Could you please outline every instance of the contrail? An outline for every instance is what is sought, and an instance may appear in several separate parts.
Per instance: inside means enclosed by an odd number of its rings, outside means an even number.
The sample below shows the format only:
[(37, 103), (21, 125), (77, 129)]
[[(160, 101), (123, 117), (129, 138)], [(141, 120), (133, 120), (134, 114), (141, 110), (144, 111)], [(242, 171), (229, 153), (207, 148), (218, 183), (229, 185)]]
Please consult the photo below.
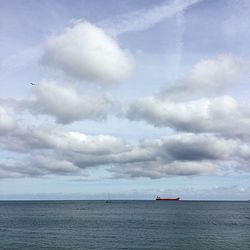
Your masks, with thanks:
[(182, 58), (183, 44), (183, 37), (185, 30), (185, 23), (184, 16), (184, 12), (183, 10), (176, 14), (176, 27), (177, 25), (176, 34), (176, 46), (175, 65), (174, 80), (177, 80), (179, 76), (180, 67)]
[(149, 9), (143, 9), (129, 13), (118, 16), (114, 18), (104, 20), (96, 24), (105, 30), (109, 33), (115, 36), (124, 33), (129, 32), (133, 32), (146, 30), (165, 19), (173, 16), (180, 12), (184, 11), (189, 7), (203, 0), (176, 0), (169, 3), (165, 3), (159, 6), (154, 7)]

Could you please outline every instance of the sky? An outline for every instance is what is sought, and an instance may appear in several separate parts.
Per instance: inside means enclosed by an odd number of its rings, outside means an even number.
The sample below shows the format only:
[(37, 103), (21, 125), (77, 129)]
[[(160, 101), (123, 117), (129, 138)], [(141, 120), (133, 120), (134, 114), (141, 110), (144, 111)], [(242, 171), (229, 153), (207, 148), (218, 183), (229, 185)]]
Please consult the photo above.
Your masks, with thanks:
[(18, 0), (8, 1), (0, 0), (0, 199), (107, 199), (109, 193), (112, 199), (153, 199), (158, 195), (164, 197), (178, 197), (197, 200), (248, 200), (250, 196), (250, 105), (249, 101), (250, 67), (250, 2), (246, 0), (145, 0), (141, 1), (127, 0), (77, 0), (73, 2), (62, 0)]

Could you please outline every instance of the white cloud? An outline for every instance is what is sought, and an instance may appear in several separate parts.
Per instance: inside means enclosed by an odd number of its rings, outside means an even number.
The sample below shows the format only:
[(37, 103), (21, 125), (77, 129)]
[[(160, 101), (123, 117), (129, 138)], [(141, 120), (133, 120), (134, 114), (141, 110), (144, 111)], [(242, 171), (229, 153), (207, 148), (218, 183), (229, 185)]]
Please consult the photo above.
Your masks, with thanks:
[(200, 61), (194, 65), (190, 72), (180, 77), (174, 85), (166, 88), (164, 92), (164, 96), (168, 98), (173, 98), (173, 99), (185, 97), (192, 97), (197, 94), (206, 95), (217, 93), (229, 88), (233, 85), (237, 85), (244, 76), (248, 71), (250, 65), (250, 61), (230, 55), (223, 54), (211, 59), (204, 59)]
[(181, 131), (196, 132), (200, 133), (205, 132), (209, 132), (220, 133), (226, 135), (249, 135), (250, 129), (250, 120), (249, 103), (238, 103), (236, 100), (229, 96), (219, 97), (210, 99), (206, 98), (184, 102), (176, 102), (160, 99), (153, 97), (143, 98), (133, 103), (125, 112), (128, 119), (138, 121), (144, 120), (144, 121), (157, 127), (170, 127)]
[(104, 84), (116, 83), (126, 79), (132, 73), (135, 63), (133, 57), (128, 51), (120, 48), (116, 40), (109, 36), (101, 29), (87, 22), (80, 22), (71, 27), (66, 29), (63, 34), (57, 36), (49, 37), (46, 43), (43, 61), (44, 65), (52, 66), (62, 71), (66, 74), (84, 81), (93, 81), (99, 83), (106, 83)]
[(110, 109), (113, 103), (112, 99), (109, 95), (103, 96), (83, 95), (79, 93), (73, 88), (69, 86), (60, 86), (54, 83), (50, 82), (43, 82), (37, 85), (32, 88), (33, 92), (31, 96), (27, 99), (21, 102), (23, 107), (27, 109), (34, 114), (46, 114), (55, 117), (57, 122), (66, 124), (79, 120), (102, 120), (107, 117), (107, 113)]
[(12, 150), (18, 152), (28, 152), (32, 150), (57, 150), (62, 151), (65, 153), (70, 152), (82, 154), (91, 154), (102, 155), (123, 152), (129, 149), (127, 144), (121, 139), (113, 136), (107, 135), (99, 135), (93, 136), (87, 135), (83, 133), (71, 131), (64, 131), (57, 127), (48, 129), (42, 128), (33, 127), (25, 129), (18, 129), (11, 134), (1, 138), (0, 143), (7, 149)]
[(100, 135), (92, 136), (77, 132), (72, 132), (64, 131), (57, 127), (53, 129), (35, 128), (30, 128), (22, 129), (18, 126), (17, 129), (0, 137), (0, 146), (7, 152), (12, 152), (15, 154), (22, 156), (20, 160), (7, 161), (3, 159), (0, 163), (0, 178), (6, 178), (30, 176), (41, 176), (54, 174), (59, 175), (71, 174), (72, 175), (83, 175), (82, 169), (83, 170), (91, 166), (98, 167), (104, 164), (111, 164), (110, 156), (122, 153), (130, 150), (130, 146), (123, 140), (109, 135)]
[(43, 175), (50, 174), (80, 174), (80, 170), (79, 167), (78, 167), (71, 162), (66, 160), (59, 160), (52, 157), (41, 155), (33, 157), (30, 160), (30, 164), (31, 166), (35, 166), (34, 168), (39, 170), (42, 172), (39, 174)]
[(0, 107), (0, 134), (7, 132), (14, 129), (16, 125), (15, 121), (14, 120), (11, 116), (7, 114), (6, 110), (2, 107)]
[(4, 163), (0, 163), (0, 178), (11, 178), (32, 177), (36, 177), (50, 175), (65, 175), (69, 174), (72, 175), (77, 174), (81, 174), (81, 169), (73, 164), (73, 163), (66, 160), (59, 160), (53, 157), (46, 155), (35, 155), (37, 156), (32, 156), (28, 158), (24, 158), (21, 162), (16, 160), (8, 161)]
[(214, 97), (233, 86), (239, 84), (242, 79), (246, 78), (246, 73), (250, 65), (249, 61), (229, 55), (220, 55), (212, 59), (202, 60), (194, 65), (190, 72), (184, 75), (177, 80), (176, 84), (167, 88), (158, 95), (142, 98), (135, 101), (128, 107), (124, 108), (124, 112), (128, 119), (136, 121), (144, 121), (157, 127), (169, 127), (181, 131), (204, 133), (218, 133), (223, 135), (244, 136), (249, 137), (250, 114), (248, 102), (239, 102), (231, 96), (224, 96)]

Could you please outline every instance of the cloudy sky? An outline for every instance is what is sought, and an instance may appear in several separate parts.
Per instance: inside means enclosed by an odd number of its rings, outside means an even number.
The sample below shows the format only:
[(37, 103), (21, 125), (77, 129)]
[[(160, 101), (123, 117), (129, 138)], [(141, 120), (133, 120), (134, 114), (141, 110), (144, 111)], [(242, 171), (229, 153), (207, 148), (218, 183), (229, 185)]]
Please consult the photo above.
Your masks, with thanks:
[(127, 0), (77, 0), (73, 3), (65, 0), (44, 0), (38, 1), (18, 0), (8, 1), (0, 0), (0, 177), (0, 199), (106, 199), (109, 192), (113, 199), (152, 199), (157, 195), (174, 197), (179, 196), (184, 199), (250, 199), (250, 103), (249, 99), (250, 91), (250, 2), (246, 0), (145, 0), (141, 1)]

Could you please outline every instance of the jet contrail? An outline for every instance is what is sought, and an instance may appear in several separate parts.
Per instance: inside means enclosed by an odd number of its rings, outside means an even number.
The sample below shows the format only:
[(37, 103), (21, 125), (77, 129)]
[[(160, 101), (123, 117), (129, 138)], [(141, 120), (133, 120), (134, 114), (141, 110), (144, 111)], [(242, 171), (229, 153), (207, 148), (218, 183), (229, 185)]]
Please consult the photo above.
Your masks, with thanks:
[(203, 0), (176, 0), (169, 3), (165, 3), (159, 6), (154, 7), (149, 9), (143, 9), (129, 13), (118, 16), (114, 18), (104, 20), (96, 24), (102, 28), (106, 31), (114, 36), (116, 36), (123, 33), (140, 31), (149, 29), (156, 24), (162, 21), (166, 18), (171, 17), (185, 10), (189, 7)]
[(183, 37), (185, 30), (185, 26), (184, 11), (180, 11), (176, 16), (176, 28), (177, 26), (176, 33), (176, 50), (175, 55), (175, 67), (174, 80), (177, 80), (179, 76), (180, 67), (182, 58), (183, 46)]

